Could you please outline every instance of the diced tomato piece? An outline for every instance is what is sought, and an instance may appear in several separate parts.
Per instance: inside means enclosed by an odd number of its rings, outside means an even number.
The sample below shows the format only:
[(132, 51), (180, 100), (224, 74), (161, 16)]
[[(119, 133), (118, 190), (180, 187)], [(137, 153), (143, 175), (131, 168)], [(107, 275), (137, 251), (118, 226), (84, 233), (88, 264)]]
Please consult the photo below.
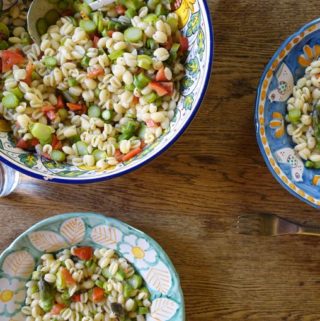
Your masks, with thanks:
[(109, 30), (107, 33), (108, 36), (111, 37), (113, 36), (111, 35), (115, 32), (113, 30)]
[(56, 135), (53, 135), (52, 138), (52, 145), (51, 143), (53, 150), (61, 150), (62, 148), (62, 142), (58, 139)]
[(161, 97), (167, 95), (169, 93), (168, 90), (159, 83), (155, 81), (152, 81), (149, 83), (149, 87), (153, 90)]
[(73, 302), (81, 302), (81, 295), (79, 292), (78, 294), (74, 294), (71, 299)]
[(104, 297), (104, 291), (103, 289), (98, 287), (94, 287), (92, 293), (92, 299), (94, 303), (100, 302), (103, 301)]
[(73, 279), (71, 274), (66, 268), (62, 267), (61, 270), (61, 274), (62, 278), (65, 282), (67, 286), (72, 286), (76, 284), (76, 281)]
[(32, 138), (29, 142), (32, 147), (35, 147), (36, 146), (40, 143), (38, 139), (36, 138)]
[(188, 40), (189, 39), (183, 36), (180, 36), (179, 43), (180, 41), (180, 46), (179, 51), (183, 53), (187, 51), (189, 46)]
[(32, 62), (30, 61), (29, 61), (26, 67), (26, 77), (24, 81), (29, 85), (31, 84), (32, 80), (32, 74), (34, 70), (34, 66)]
[(11, 50), (4, 50), (1, 55), (2, 59), (2, 72), (6, 72), (11, 70), (14, 65), (19, 65), (24, 63), (25, 59), (23, 55), (19, 52)]
[(29, 145), (28, 141), (23, 140), (23, 138), (19, 139), (16, 145), (16, 147), (26, 150), (29, 149)]
[(41, 156), (49, 160), (51, 159), (51, 156), (47, 153), (42, 153)]
[(93, 47), (95, 48), (99, 47), (97, 45), (99, 40), (101, 39), (97, 36), (95, 35), (94, 34), (93, 41)]
[(139, 97), (133, 96), (132, 102), (135, 106), (136, 105), (139, 103)]
[(88, 71), (87, 77), (91, 79), (97, 78), (99, 76), (104, 74), (104, 69), (102, 68), (96, 68), (94, 69), (89, 72)]
[(146, 121), (147, 126), (150, 127), (156, 127), (159, 125), (151, 119), (150, 119)]
[(56, 303), (58, 304), (54, 304), (50, 312), (51, 312), (51, 314), (55, 315), (59, 315), (62, 310), (66, 307), (64, 304), (60, 304)]
[(86, 247), (79, 247), (74, 249), (74, 255), (81, 259), (87, 261), (91, 259), (93, 255), (93, 248), (88, 246), (84, 246)]
[(50, 111), (55, 111), (55, 107), (51, 105), (46, 105), (42, 107), (41, 110), (43, 113), (46, 113)]
[(56, 107), (57, 109), (61, 109), (65, 107), (65, 104), (62, 96), (60, 94), (57, 98), (57, 103)]
[(163, 68), (159, 69), (156, 75), (156, 81), (166, 81), (168, 80), (165, 75), (164, 69), (166, 68), (162, 67)]
[(115, 155), (114, 155), (117, 161), (121, 161), (123, 155), (119, 149), (116, 149), (115, 151)]
[(162, 44), (164, 45), (162, 46), (168, 50), (170, 50), (172, 46), (173, 42), (173, 40), (171, 36), (169, 36), (166, 43)]
[(81, 104), (67, 103), (67, 107), (72, 111), (80, 111), (84, 108), (83, 107)]
[(87, 113), (88, 108), (87, 107), (85, 104), (82, 104), (82, 109), (80, 114), (84, 114)]
[(126, 9), (123, 5), (119, 4), (120, 5), (116, 5), (115, 9), (118, 15), (124, 15), (124, 14), (126, 10)]
[(168, 92), (168, 95), (172, 95), (174, 87), (173, 82), (160, 82), (161, 86), (165, 88)]
[(46, 115), (48, 119), (52, 121), (53, 120), (56, 118), (56, 113), (52, 110), (51, 110), (47, 112)]
[(137, 148), (131, 151), (122, 157), (122, 161), (127, 161), (129, 160), (140, 153), (142, 150), (142, 148), (140, 147)]

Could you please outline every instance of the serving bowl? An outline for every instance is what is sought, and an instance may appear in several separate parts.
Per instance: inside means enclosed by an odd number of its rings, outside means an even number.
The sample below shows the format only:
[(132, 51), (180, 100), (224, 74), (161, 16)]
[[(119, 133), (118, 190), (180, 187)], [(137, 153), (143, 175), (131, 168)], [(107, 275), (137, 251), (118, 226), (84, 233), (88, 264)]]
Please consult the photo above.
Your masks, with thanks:
[(320, 171), (318, 170), (305, 168), (304, 163), (300, 157), (294, 152), (294, 144), (291, 138), (286, 131), (286, 123), (285, 118), (287, 101), (292, 94), (294, 85), (298, 79), (304, 75), (306, 67), (315, 59), (320, 58), (320, 18), (307, 24), (287, 39), (280, 47), (268, 64), (264, 72), (259, 85), (256, 102), (255, 121), (257, 138), (260, 149), (266, 163), (270, 171), (280, 184), (296, 197), (315, 207), (320, 208)]
[(179, 278), (170, 260), (162, 248), (152, 239), (144, 233), (120, 221), (100, 215), (91, 213), (71, 213), (55, 216), (40, 222), (33, 226), (17, 238), (0, 256), (0, 321), (25, 321), (25, 316), (20, 312), (26, 295), (25, 286), (42, 254), (46, 252), (54, 252), (75, 245), (85, 245), (97, 248), (102, 247), (115, 249), (119, 255), (124, 257), (132, 263), (138, 273), (143, 277), (151, 295), (152, 304), (146, 321), (185, 321), (184, 301)]
[(145, 147), (141, 153), (128, 161), (106, 170), (100, 171), (94, 167), (82, 166), (73, 166), (66, 164), (58, 164), (43, 157), (23, 151), (15, 146), (12, 136), (6, 133), (0, 133), (0, 160), (17, 170), (23, 173), (36, 178), (57, 182), (66, 183), (83, 183), (96, 182), (116, 177), (129, 172), (145, 164), (159, 155), (173, 144), (186, 129), (194, 117), (199, 108), (208, 84), (211, 70), (211, 66), (213, 58), (213, 33), (209, 10), (205, 0), (176, 0), (174, 5), (175, 11), (179, 17), (180, 28), (189, 41), (189, 45), (188, 56), (186, 62), (186, 74), (181, 83), (181, 97), (178, 103), (174, 117), (169, 127), (162, 136), (153, 143)]

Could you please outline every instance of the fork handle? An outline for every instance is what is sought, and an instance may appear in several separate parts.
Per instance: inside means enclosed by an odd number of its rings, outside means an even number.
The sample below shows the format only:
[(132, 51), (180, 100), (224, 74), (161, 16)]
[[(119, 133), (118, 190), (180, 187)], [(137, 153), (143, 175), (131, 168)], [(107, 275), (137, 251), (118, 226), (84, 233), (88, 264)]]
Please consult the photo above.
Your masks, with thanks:
[(320, 228), (304, 226), (299, 226), (299, 228), (296, 234), (302, 235), (319, 236), (320, 236)]

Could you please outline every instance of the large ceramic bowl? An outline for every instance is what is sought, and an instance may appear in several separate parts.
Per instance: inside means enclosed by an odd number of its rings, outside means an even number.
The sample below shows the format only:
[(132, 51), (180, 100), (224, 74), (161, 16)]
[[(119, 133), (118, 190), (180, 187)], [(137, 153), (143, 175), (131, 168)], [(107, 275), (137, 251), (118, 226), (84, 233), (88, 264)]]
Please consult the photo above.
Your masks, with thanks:
[(21, 312), (26, 293), (25, 285), (38, 261), (43, 253), (57, 251), (77, 244), (90, 246), (111, 248), (132, 263), (137, 271), (142, 275), (151, 294), (152, 304), (146, 321), (185, 321), (184, 300), (178, 276), (170, 260), (161, 247), (152, 239), (142, 232), (117, 220), (90, 213), (72, 213), (55, 216), (45, 220), (35, 225), (18, 237), (0, 256), (0, 321), (26, 321)]
[(176, 0), (175, 7), (180, 20), (180, 25), (184, 35), (189, 39), (189, 48), (188, 57), (186, 63), (186, 75), (182, 81), (182, 95), (179, 101), (175, 115), (169, 129), (157, 140), (151, 145), (144, 149), (143, 152), (128, 162), (122, 163), (115, 167), (104, 171), (98, 171), (94, 168), (85, 166), (77, 167), (64, 164), (56, 164), (43, 158), (25, 152), (15, 147), (11, 136), (5, 133), (0, 133), (0, 160), (19, 171), (36, 178), (65, 183), (83, 183), (96, 182), (112, 178), (129, 172), (143, 165), (156, 157), (172, 145), (186, 129), (194, 117), (200, 105), (205, 93), (209, 80), (213, 55), (213, 33), (209, 10), (205, 0)]
[(294, 145), (291, 138), (286, 132), (286, 124), (285, 120), (286, 108), (286, 102), (292, 93), (293, 87), (295, 82), (304, 75), (305, 69), (311, 62), (312, 60), (320, 58), (320, 18), (307, 24), (284, 42), (268, 64), (261, 79), (257, 95), (255, 119), (258, 143), (264, 158), (270, 170), (274, 176), (280, 183), (284, 187), (292, 194), (315, 207), (320, 208), (320, 170), (306, 169), (301, 159), (293, 150)]

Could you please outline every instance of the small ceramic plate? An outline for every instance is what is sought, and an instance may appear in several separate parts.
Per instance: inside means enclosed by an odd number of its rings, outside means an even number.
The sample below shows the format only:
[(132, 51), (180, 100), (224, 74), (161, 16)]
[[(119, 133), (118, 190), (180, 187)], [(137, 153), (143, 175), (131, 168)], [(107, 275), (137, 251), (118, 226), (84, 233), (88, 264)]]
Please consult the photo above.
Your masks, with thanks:
[(294, 144), (291, 138), (286, 132), (286, 124), (285, 120), (286, 110), (286, 102), (292, 94), (293, 87), (297, 80), (303, 76), (305, 72), (305, 68), (315, 59), (320, 58), (320, 18), (309, 23), (295, 33), (284, 42), (268, 64), (261, 79), (257, 94), (255, 118), (257, 138), (260, 149), (269, 169), (274, 176), (280, 183), (284, 187), (295, 196), (311, 205), (320, 209), (320, 170), (314, 170), (305, 168), (302, 160), (294, 151)]
[(25, 297), (25, 284), (30, 277), (41, 255), (46, 252), (53, 252), (76, 245), (88, 245), (96, 248), (101, 247), (111, 248), (115, 250), (133, 264), (136, 270), (142, 275), (151, 294), (152, 298), (151, 312), (147, 316), (146, 321), (185, 321), (184, 300), (178, 276), (169, 258), (160, 246), (152, 239), (142, 232), (126, 224), (114, 219), (91, 213), (72, 213), (55, 216), (40, 222), (29, 229), (16, 239), (0, 256), (0, 321), (26, 321), (21, 312)]

